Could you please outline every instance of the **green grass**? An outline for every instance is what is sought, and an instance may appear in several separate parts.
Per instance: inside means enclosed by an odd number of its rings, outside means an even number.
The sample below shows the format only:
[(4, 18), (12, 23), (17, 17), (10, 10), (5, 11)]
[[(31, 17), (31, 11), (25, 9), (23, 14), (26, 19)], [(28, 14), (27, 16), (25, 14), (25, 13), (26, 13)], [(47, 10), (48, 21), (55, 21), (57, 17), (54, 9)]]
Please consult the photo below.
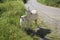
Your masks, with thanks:
[(59, 7), (60, 9), (60, 0), (36, 0), (39, 2), (46, 5), (55, 7)]
[(25, 8), (23, 3), (22, 0), (1, 0), (4, 2), (1, 3), (0, 1), (0, 40), (31, 40), (33, 39), (29, 36), (21, 29), (20, 24), (20, 20), (19, 20), (22, 15), (25, 14)]

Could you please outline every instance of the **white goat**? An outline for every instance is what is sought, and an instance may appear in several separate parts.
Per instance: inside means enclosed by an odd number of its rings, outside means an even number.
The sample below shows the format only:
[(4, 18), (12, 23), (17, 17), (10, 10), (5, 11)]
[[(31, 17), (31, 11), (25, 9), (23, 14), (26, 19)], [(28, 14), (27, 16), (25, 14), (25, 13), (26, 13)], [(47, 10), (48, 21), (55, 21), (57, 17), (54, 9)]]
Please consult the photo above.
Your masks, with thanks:
[(25, 15), (21, 16), (20, 23), (20, 25), (24, 25), (25, 26), (27, 20), (28, 24), (32, 22), (33, 21), (35, 21), (36, 26), (37, 25), (37, 21), (38, 17), (37, 12), (36, 10), (31, 10), (33, 11), (29, 11), (28, 10), (27, 15)]

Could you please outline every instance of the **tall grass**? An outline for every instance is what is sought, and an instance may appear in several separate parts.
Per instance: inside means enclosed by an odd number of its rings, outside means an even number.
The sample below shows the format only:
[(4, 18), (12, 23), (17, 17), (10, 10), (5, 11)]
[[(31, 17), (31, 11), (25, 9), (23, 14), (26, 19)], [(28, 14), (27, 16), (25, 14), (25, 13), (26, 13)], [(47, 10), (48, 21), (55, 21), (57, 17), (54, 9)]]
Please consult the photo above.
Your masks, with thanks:
[(25, 14), (25, 8), (23, 3), (22, 0), (2, 0), (2, 3), (0, 0), (0, 40), (32, 40), (32, 38), (30, 36), (26, 35), (26, 33), (22, 31), (22, 29), (20, 27), (20, 20), (19, 22), (20, 16), (23, 16), (21, 15)]
[(39, 2), (46, 5), (55, 7), (59, 7), (60, 9), (60, 0), (36, 0)]

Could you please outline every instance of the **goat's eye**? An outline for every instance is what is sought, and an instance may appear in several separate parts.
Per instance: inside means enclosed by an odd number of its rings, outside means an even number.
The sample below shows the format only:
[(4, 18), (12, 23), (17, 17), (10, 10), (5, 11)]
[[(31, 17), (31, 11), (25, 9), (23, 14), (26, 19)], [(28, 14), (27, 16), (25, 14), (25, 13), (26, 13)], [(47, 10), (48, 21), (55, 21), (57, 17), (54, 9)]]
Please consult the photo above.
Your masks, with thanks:
[(32, 14), (32, 13), (31, 12), (31, 14)]

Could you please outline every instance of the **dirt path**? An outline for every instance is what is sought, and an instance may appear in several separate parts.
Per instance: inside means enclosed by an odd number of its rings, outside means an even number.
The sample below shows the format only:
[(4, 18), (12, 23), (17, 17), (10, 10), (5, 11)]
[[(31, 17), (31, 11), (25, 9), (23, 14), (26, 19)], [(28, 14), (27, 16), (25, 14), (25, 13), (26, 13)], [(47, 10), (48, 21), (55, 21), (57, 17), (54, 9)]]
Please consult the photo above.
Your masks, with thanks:
[(39, 3), (35, 0), (29, 0), (25, 5), (25, 6), (27, 10), (29, 6), (30, 11), (31, 10), (35, 9), (38, 10), (39, 15), (45, 22), (49, 24), (49, 22), (52, 26), (51, 29), (55, 28), (53, 26), (53, 25), (57, 26), (59, 34), (60, 34), (60, 30), (59, 32), (60, 28), (60, 8), (58, 8), (47, 6), (43, 5)]

